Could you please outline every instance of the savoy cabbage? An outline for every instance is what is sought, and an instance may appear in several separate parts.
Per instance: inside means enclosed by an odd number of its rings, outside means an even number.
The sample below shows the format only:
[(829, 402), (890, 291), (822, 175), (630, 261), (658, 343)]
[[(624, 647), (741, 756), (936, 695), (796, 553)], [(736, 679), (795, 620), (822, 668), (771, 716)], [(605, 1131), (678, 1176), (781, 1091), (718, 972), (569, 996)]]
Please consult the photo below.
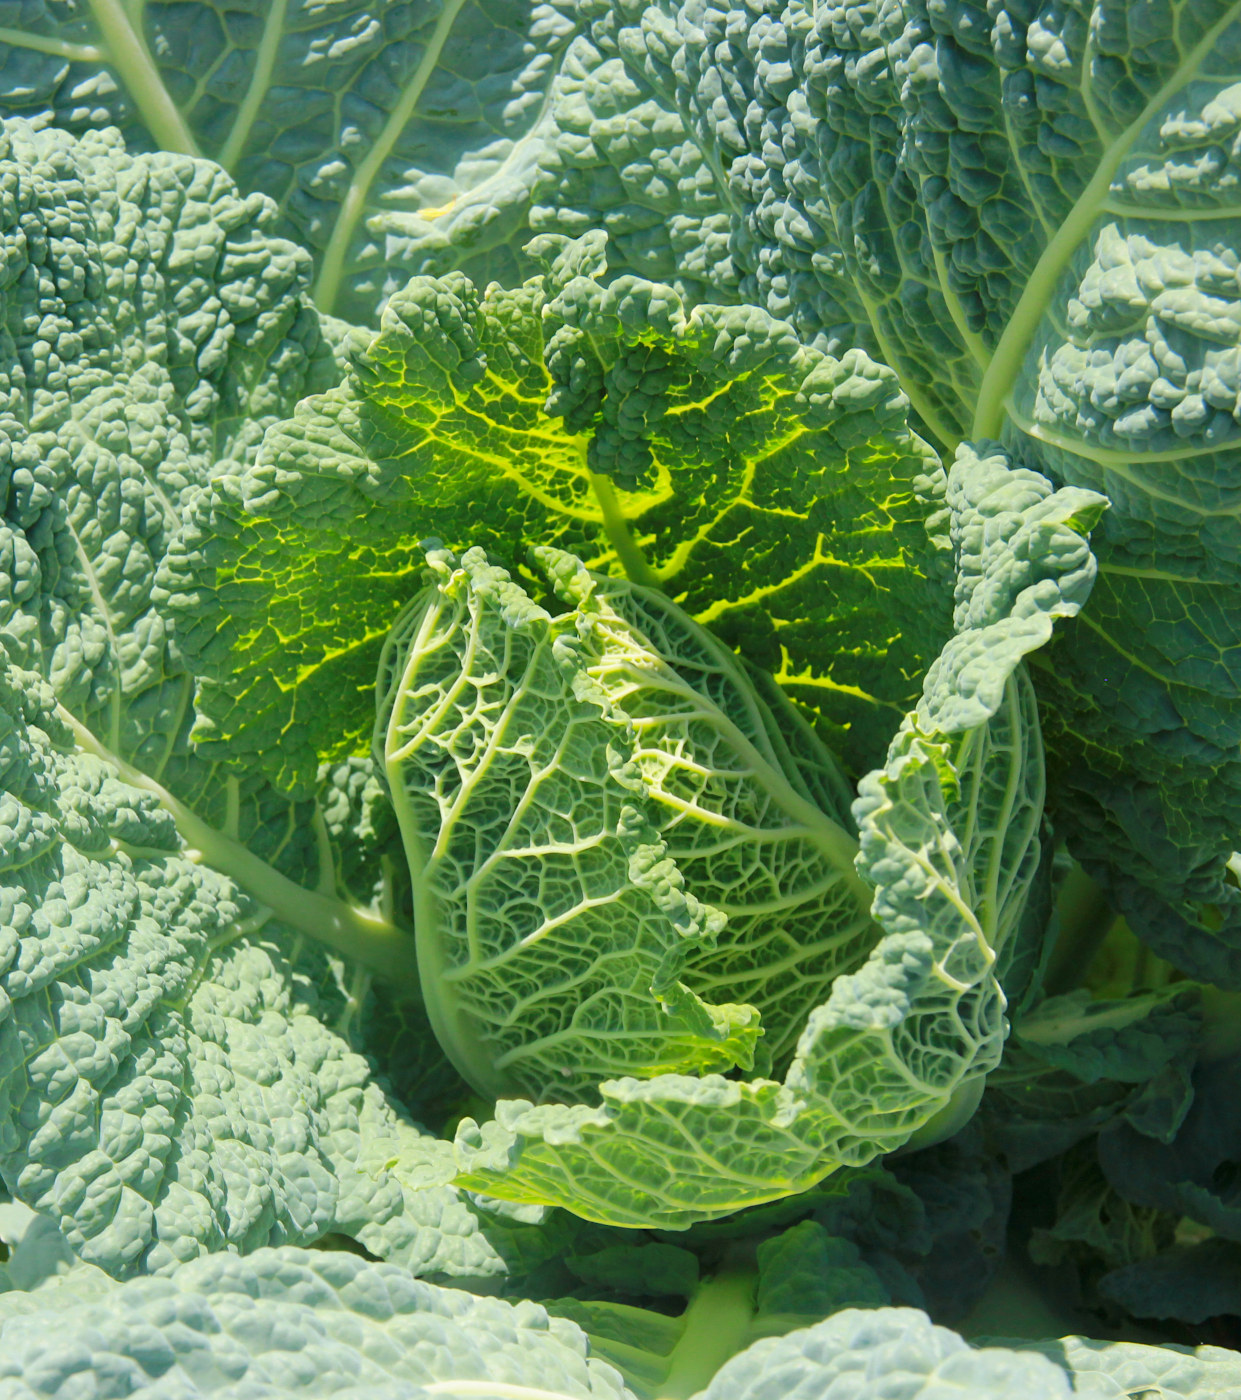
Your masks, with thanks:
[(561, 0), (418, 3), (37, 0), (0, 7), (0, 1395), (362, 1396), (604, 1400), (1216, 1396), (1241, 1394), (1237, 1078), (1241, 946), (1235, 521), (1241, 339), (1236, 183), (1241, 137), (1241, 12), (1220, 0), (1058, 3)]

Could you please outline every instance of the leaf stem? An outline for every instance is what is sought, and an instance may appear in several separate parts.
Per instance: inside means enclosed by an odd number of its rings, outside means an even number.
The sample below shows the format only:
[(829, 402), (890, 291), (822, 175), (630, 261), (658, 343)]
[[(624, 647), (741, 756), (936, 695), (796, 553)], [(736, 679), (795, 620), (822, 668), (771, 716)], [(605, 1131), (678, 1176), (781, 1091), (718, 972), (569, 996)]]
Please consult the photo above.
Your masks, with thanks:
[(727, 1268), (700, 1286), (684, 1314), (684, 1330), (673, 1352), (667, 1378), (658, 1393), (658, 1400), (687, 1400), (706, 1388), (722, 1365), (749, 1344), (757, 1276), (754, 1267)]
[(1080, 984), (1117, 918), (1100, 886), (1076, 863), (1061, 886), (1056, 905), (1059, 927), (1055, 944), (1050, 957), (1043, 984), (1048, 995), (1056, 995), (1071, 990)]
[(605, 475), (591, 471), (589, 475), (591, 484), (602, 511), (604, 529), (628, 578), (633, 582), (658, 590), (661, 586), (657, 577), (634, 539), (620, 506), (612, 481)]
[(142, 36), (136, 31), (120, 0), (90, 0), (90, 7), (105, 43), (107, 60), (115, 70), (144, 123), (163, 150), (199, 157), (201, 152), (181, 113), (172, 100)]
[(350, 243), (362, 219), (374, 182), (402, 136), (438, 66), (454, 25), (465, 4), (465, 0), (444, 0), (431, 35), (424, 42), (417, 67), (393, 103), (382, 128), (365, 147), (366, 154), (357, 166), (322, 255), (312, 298), (321, 311), (332, 313), (344, 279)]
[(230, 878), (291, 927), (365, 967), (406, 992), (418, 992), (413, 941), (402, 929), (367, 911), (339, 899), (305, 889), (276, 870), (236, 840), (203, 821), (158, 782), (107, 749), (81, 722), (58, 704), (57, 713), (72, 732), (79, 748), (113, 765), (127, 784), (152, 794), (172, 816), (186, 845), (199, 852), (208, 865)]
[(217, 156), (219, 162), (230, 174), (234, 171), (248, 140), (255, 120), (268, 93), (286, 23), (287, 0), (268, 0), (264, 17), (262, 38), (257, 48), (250, 82), (231, 129)]

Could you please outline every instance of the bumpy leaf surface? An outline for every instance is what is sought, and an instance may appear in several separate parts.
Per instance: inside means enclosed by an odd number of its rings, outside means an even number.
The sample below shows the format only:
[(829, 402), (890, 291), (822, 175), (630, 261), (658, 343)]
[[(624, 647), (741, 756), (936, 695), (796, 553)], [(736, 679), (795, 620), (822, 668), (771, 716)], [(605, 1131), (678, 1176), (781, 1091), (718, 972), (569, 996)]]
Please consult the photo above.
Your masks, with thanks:
[(188, 1264), (166, 1280), (132, 1280), (84, 1298), (57, 1284), (31, 1294), (0, 1294), (0, 1389), (17, 1400), (43, 1400), (71, 1392), (81, 1400), (109, 1400), (119, 1394), (167, 1399), (288, 1400), (331, 1396), (339, 1400), (423, 1400), (430, 1396), (554, 1397), (558, 1400), (631, 1400), (614, 1369), (589, 1356), (587, 1339), (577, 1327), (528, 1302), (517, 1305), (417, 1282), (403, 1269), (342, 1254), (285, 1248), (261, 1250), (245, 1259), (226, 1254)]
[(166, 5), (147, 0), (119, 6), (107, 0), (32, 0), (5, 13), (0, 51), (0, 113), (76, 132), (115, 124), (131, 149), (201, 155), (219, 163), (245, 192), (270, 196), (277, 231), (314, 253), (316, 302), (323, 310), (373, 325), (387, 296), (414, 274), (467, 266), (479, 279), (512, 279), (528, 266), (519, 253), (539, 153), (548, 134), (547, 89), (575, 29), (572, 6), (535, 0), (454, 0), (397, 5), (355, 0), (327, 5), (295, 0), (239, 8), (213, 0)]
[(704, 307), (688, 314), (670, 287), (633, 281), (602, 288), (602, 236), (543, 248), (553, 270), (515, 290), (478, 290), (463, 277), (416, 279), (388, 305), (380, 331), (341, 388), (303, 403), (291, 420), (269, 432), (255, 466), (219, 479), (177, 545), (175, 601), (185, 644), (208, 676), (198, 692), (198, 736), (207, 750), (273, 772), (288, 789), (305, 789), (320, 761), (369, 749), (374, 675), (382, 639), (420, 583), (419, 540), (433, 536), (455, 550), (476, 544), (512, 568), (537, 544), (566, 548), (594, 568), (657, 584), (822, 717), (858, 770), (877, 760), (947, 631), (947, 586), (927, 587), (942, 574), (942, 473), (933, 454), (905, 425), (906, 404), (890, 374), (856, 351), (836, 360), (799, 345), (790, 327), (754, 309)]
[(780, 721), (813, 751), (814, 737), (787, 708), (777, 721), (758, 699), (732, 653), (655, 592), (588, 574), (572, 556), (535, 551), (567, 610), (552, 618), (476, 549), (460, 561), (432, 553), (436, 583), (394, 630), (381, 669), (376, 747), (387, 771), (414, 878), (420, 975), (437, 1034), (469, 1079), (490, 1097), (589, 1098), (598, 1082), (621, 1075), (752, 1067), (761, 1015), (765, 1063), (786, 1063), (806, 1018), (841, 972), (855, 970), (874, 942), (869, 889), (856, 875), (847, 786), (819, 751), (835, 819), (818, 809), (780, 734)]
[(1163, 992), (1140, 994), (1122, 1000), (1092, 999), (1085, 990), (1047, 999), (1016, 1027), (1016, 1040), (1034, 1058), (1071, 1073), (1085, 1084), (1107, 1079), (1144, 1084), (1178, 1059), (1187, 1066), (1196, 1058), (1202, 1020), (1196, 987), (1174, 985)]
[[(143, 1270), (164, 1271), (200, 1253), (347, 1234), (419, 1271), (476, 1275), (507, 1271), (506, 1227), (478, 1210), (445, 1184), (453, 1171), (450, 1149), (401, 1120), (372, 1081), (368, 1062), (350, 1049), (347, 1026), (357, 1009), (340, 990), (341, 963), (316, 944), (305, 946), (288, 926), (185, 844), (170, 811), (91, 745), (84, 749), (41, 678), (5, 663), (0, 671), (0, 1177), (21, 1201), (49, 1215), (81, 1257), (117, 1275)], [(269, 890), (283, 906), (308, 895), (286, 880)]]
[[(851, 284), (819, 161), (827, 154), (805, 79), (807, 47), (816, 50), (814, 11), (799, 1), (755, 9), (696, 0), (680, 5), (615, 6), (611, 0), (582, 0), (581, 35), (574, 40), (550, 93), (554, 131), (541, 158), (530, 219), (532, 229), (578, 235), (607, 221), (609, 269), (669, 282), (690, 302), (752, 303), (793, 324), (803, 339), (838, 354), (859, 344), (874, 353), (883, 346), (869, 324), (866, 291)], [(892, 130), (881, 114), (872, 113), (878, 145)]]
[(1090, 611), (1037, 663), (1056, 789), (1077, 852), (1158, 952), (1195, 977), (1241, 986), (1241, 893), (1226, 872), (1241, 821), (1241, 683), (1234, 645), (1241, 545), (1236, 523), (1241, 337), (1235, 262), (1241, 12), (1226, 0), (1151, 5), (1137, 17), (1127, 0), (1076, 5), (867, 0), (811, 5), (618, 4), (593, 3), (551, 96), (559, 134), (543, 163), (534, 226), (571, 233), (605, 216), (616, 226), (614, 271), (658, 271), (691, 298), (756, 300), (818, 344), (862, 343), (896, 369), (924, 426), (942, 443), (993, 436), (1058, 483), (1105, 491), (1113, 506), (1095, 539), (1101, 573)]
[(164, 605), (158, 574), (175, 530), (208, 478), (250, 460), (265, 430), (306, 394), (336, 381), (337, 360), (305, 295), (310, 265), (306, 253), (273, 235), (272, 210), (259, 197), (243, 198), (218, 168), (180, 156), (128, 156), (115, 135), (91, 133), (80, 140), (10, 121), (0, 134), (0, 619), (12, 656), (49, 679), (57, 696), (109, 749), (153, 775), (210, 820), (289, 872), (317, 871), (318, 860), (309, 808), (291, 809), (255, 772), (225, 776), (187, 752), (193, 683)]
[(1021, 1344), (1023, 1350), (1040, 1352), (1071, 1374), (1075, 1393), (1116, 1397), (1156, 1395), (1174, 1400), (1207, 1400), (1211, 1397), (1231, 1395), (1241, 1382), (1241, 1371), (1235, 1351), (1209, 1346), (1191, 1348), (1172, 1345), (1150, 1346), (1126, 1342), (1108, 1343), (1089, 1338), (1073, 1336), (1054, 1341)]
[(883, 1400), (898, 1395), (913, 1400), (934, 1400), (949, 1394), (962, 1400), (1067, 1400), (1074, 1395), (1114, 1400), (1140, 1395), (1159, 1395), (1170, 1400), (1201, 1400), (1230, 1393), (1241, 1375), (1234, 1354), (1216, 1347), (1186, 1348), (1104, 1343), (1076, 1337), (1013, 1348), (989, 1345), (973, 1350), (957, 1334), (931, 1324), (925, 1314), (911, 1309), (848, 1310), (786, 1337), (760, 1341), (722, 1367), (702, 1395), (702, 1400), (863, 1400)]
[[(33, 1292), (0, 1294), (0, 1385), (17, 1400), (50, 1400), (71, 1391), (80, 1400), (106, 1400), (118, 1394), (242, 1400), (332, 1396), (342, 1400), (417, 1400), (436, 1395), (533, 1400), (633, 1400), (617, 1372), (599, 1356), (614, 1341), (635, 1369), (637, 1394), (682, 1393), (688, 1377), (702, 1372), (700, 1355), (677, 1369), (677, 1318), (585, 1303), (570, 1308), (587, 1324), (612, 1329), (600, 1347), (575, 1324), (536, 1305), (475, 1296), (414, 1281), (405, 1270), (338, 1254), (283, 1248), (195, 1261), (167, 1279), (78, 1287), (66, 1279)], [(1069, 1337), (1057, 1342), (974, 1348), (915, 1309), (846, 1310), (811, 1327), (755, 1343), (722, 1365), (701, 1395), (704, 1400), (930, 1400), (948, 1393), (966, 1400), (1117, 1400), (1156, 1393), (1167, 1400), (1208, 1400), (1232, 1394), (1239, 1378), (1235, 1355), (1218, 1348), (1155, 1347)], [(697, 1320), (697, 1342), (718, 1350), (723, 1312), (718, 1307)]]
[(919, 1400), (950, 1394), (963, 1400), (1067, 1400), (1075, 1393), (1066, 1373), (1044, 1357), (990, 1347), (975, 1352), (956, 1334), (931, 1324), (925, 1314), (911, 1309), (849, 1309), (820, 1323), (785, 1337), (760, 1341), (724, 1365), (702, 1395), (702, 1400), (821, 1400), (884, 1400), (893, 1393)]
[[(1012, 470), (1000, 454), (981, 459), (962, 452), (947, 489), (959, 569), (956, 634), (928, 673), (922, 700), (893, 739), (887, 766), (863, 780), (854, 812), (861, 836), (856, 868), (874, 892), (870, 909), (882, 935), (858, 971), (838, 971), (822, 1004), (810, 1011), (784, 1082), (670, 1074), (602, 1081), (597, 1105), (501, 1100), (491, 1124), (464, 1123), (458, 1132), (459, 1182), (507, 1199), (553, 1203), (607, 1223), (683, 1225), (806, 1188), (841, 1164), (857, 1164), (904, 1142), (941, 1112), (969, 1114), (1002, 1046), (1004, 998), (995, 974), (997, 949), (1012, 935), (1039, 859), (1043, 776), (1037, 714), (1021, 658), (1048, 640), (1055, 618), (1073, 615), (1089, 592), (1094, 566), (1081, 531), (1092, 525), (1104, 503), (1090, 492), (1059, 492), (1033, 473)], [(425, 763), (420, 789), (454, 791), (453, 767), (440, 755), (498, 748), (469, 717), (511, 686), (541, 694), (548, 684), (536, 669), (504, 679), (506, 666), (523, 661), (515, 644), (480, 646), (478, 673), (455, 662), (437, 679), (444, 641), (430, 626), (424, 639), (432, 665), (425, 694), (412, 679), (426, 731), (466, 720), (454, 741), (410, 760)], [(539, 807), (540, 797), (524, 757), (470, 794), (501, 830)], [(445, 819), (426, 804), (409, 828), (414, 844), (442, 840)], [(516, 637), (531, 605), (497, 598), (496, 609)], [(492, 926), (493, 912), (480, 901), (470, 929), (476, 939)], [(639, 717), (646, 715), (643, 667), (630, 666)], [(673, 751), (691, 775), (700, 770), (696, 743)], [(658, 804), (660, 761), (642, 779)], [(510, 732), (516, 750), (529, 746), (520, 722)], [(694, 867), (692, 841), (685, 866), (677, 854), (677, 879)], [(494, 1013), (507, 1025), (511, 996)], [(674, 825), (669, 850), (683, 833)], [(509, 959), (509, 981), (521, 965)], [(727, 925), (717, 941), (728, 949)]]
[[(403, 1128), (354, 1053), (371, 975), (355, 961), (374, 932), (390, 978), (413, 972), (391, 919), (338, 896), (337, 881), (377, 862), (374, 824), (278, 797), (258, 772), (227, 776), (188, 746), (194, 679), (174, 638), (159, 577), (174, 530), (207, 480), (250, 459), (268, 423), (338, 376), (336, 355), (307, 297), (308, 255), (273, 234), (270, 205), (242, 196), (217, 167), (177, 155), (128, 155), (112, 133), (80, 139), (10, 121), (0, 131), (0, 306), (3, 310), (0, 409), (0, 643), (21, 669), (5, 670), (0, 919), (5, 986), (5, 1184), (61, 1222), (74, 1246), (115, 1272), (164, 1265), (204, 1248), (314, 1238), (326, 1228), (366, 1237), (377, 1252), (470, 1274), (507, 1269), (472, 1208), (447, 1187), (411, 1206), (382, 1164), (407, 1158), (407, 1179), (443, 1180), (419, 1133)], [(348, 810), (348, 781), (329, 774), (325, 786)]]

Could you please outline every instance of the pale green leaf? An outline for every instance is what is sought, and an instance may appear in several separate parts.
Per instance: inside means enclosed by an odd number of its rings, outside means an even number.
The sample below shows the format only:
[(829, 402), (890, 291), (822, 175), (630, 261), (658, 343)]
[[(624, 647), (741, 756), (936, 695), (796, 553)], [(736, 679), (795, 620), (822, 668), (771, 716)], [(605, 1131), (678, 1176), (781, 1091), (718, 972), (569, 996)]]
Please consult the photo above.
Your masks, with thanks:
[(656, 584), (820, 717), (855, 770), (877, 760), (947, 631), (947, 589), (928, 585), (945, 577), (941, 468), (905, 423), (905, 402), (890, 375), (857, 351), (837, 360), (800, 346), (790, 327), (752, 309), (707, 307), (687, 312), (671, 288), (633, 281), (602, 287), (599, 237), (543, 247), (553, 271), (514, 290), (478, 290), (462, 276), (415, 280), (388, 304), (380, 330), (339, 389), (305, 401), (290, 420), (269, 431), (256, 464), (220, 479), (186, 524), (169, 571), (181, 637), (201, 673), (196, 734), (205, 753), (269, 771), (289, 790), (306, 791), (318, 764), (366, 750), (372, 721), (370, 694), (383, 637), (420, 583), (419, 541), (433, 536), (457, 551), (476, 544), (509, 568), (522, 568), (533, 545), (566, 548), (593, 568)]

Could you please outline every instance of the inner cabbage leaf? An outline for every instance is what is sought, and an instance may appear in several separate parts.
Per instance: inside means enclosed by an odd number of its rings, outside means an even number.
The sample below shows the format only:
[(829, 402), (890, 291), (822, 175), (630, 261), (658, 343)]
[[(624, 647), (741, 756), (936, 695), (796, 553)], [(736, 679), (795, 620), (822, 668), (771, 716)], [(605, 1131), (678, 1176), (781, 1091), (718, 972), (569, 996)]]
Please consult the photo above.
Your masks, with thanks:
[[(1053, 618), (1074, 614), (1089, 590), (1094, 568), (1083, 536), (1103, 504), (1089, 493), (1061, 492), (1002, 458), (961, 456), (948, 482), (959, 565), (957, 632), (927, 675), (922, 699), (893, 738), (885, 767), (864, 779), (850, 814), (832, 760), (783, 708), (774, 711), (734, 658), (671, 602), (639, 586), (590, 574), (573, 557), (545, 548), (535, 558), (566, 610), (552, 615), (477, 550), (456, 560), (432, 550), (433, 584), (395, 631), (381, 671), (377, 734), (413, 873), (419, 962), (433, 1021), (464, 1074), (498, 1102), (494, 1121), (458, 1129), (459, 1184), (506, 1199), (560, 1205), (604, 1224), (681, 1226), (806, 1188), (841, 1165), (862, 1163), (970, 1110), (1004, 1043), (1004, 1002), (996, 965), (1013, 940), (1040, 857), (1044, 773), (1036, 707), (1021, 658), (1049, 640)], [(732, 1059), (731, 1075), (710, 1072), (703, 1050)], [(752, 1076), (749, 1051), (756, 1024), (764, 1031)]]
[(544, 242), (547, 273), (515, 289), (478, 288), (461, 276), (415, 279), (388, 304), (381, 326), (338, 389), (308, 398), (266, 436), (256, 461), (218, 477), (188, 515), (167, 570), (179, 638), (199, 673), (195, 734), (199, 751), (239, 770), (268, 772), (286, 791), (307, 791), (319, 764), (369, 749), (375, 667), (387, 632), (420, 583), (416, 541), (434, 536), (457, 551), (478, 544), (503, 565), (520, 572), (533, 545), (567, 548), (597, 571), (622, 573), (668, 592), (693, 617), (765, 669), (832, 735), (855, 774), (876, 763), (949, 629), (950, 596), (941, 463), (907, 423), (907, 402), (891, 374), (859, 351), (833, 358), (800, 345), (791, 327), (753, 308), (686, 307), (670, 286), (634, 280), (603, 287), (605, 238)]

